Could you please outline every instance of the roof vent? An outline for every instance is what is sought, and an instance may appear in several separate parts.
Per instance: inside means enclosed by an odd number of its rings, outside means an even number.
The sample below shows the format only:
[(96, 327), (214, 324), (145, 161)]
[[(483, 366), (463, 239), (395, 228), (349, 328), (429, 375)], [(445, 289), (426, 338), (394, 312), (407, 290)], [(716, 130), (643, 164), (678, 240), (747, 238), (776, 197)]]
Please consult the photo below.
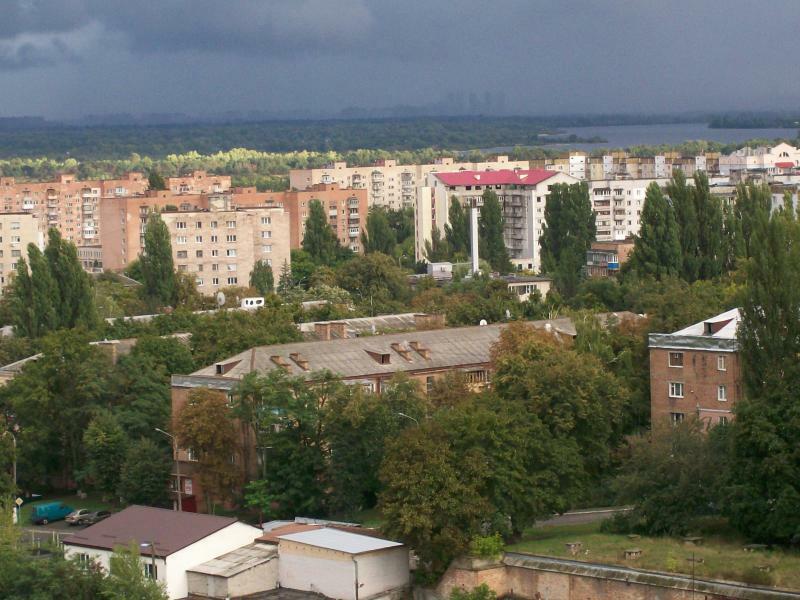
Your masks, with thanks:
[(730, 323), (734, 319), (728, 319), (714, 322), (704, 322), (704, 335), (714, 335)]
[(240, 360), (230, 362), (226, 363), (215, 363), (215, 375), (223, 375), (227, 373), (241, 362)]
[(419, 354), (423, 359), (429, 360), (431, 356), (431, 352), (429, 348), (425, 347), (421, 342), (417, 341), (409, 341), (409, 346)]
[(377, 351), (371, 350), (365, 350), (369, 356), (379, 364), (390, 364), (390, 354), (386, 352)]
[(309, 370), (309, 363), (307, 359), (301, 354), (297, 352), (289, 353), (289, 356), (302, 370), (307, 371)]
[(282, 356), (278, 355), (274, 355), (269, 358), (274, 364), (290, 372), (290, 365)]
[(401, 356), (405, 360), (408, 362), (411, 362), (410, 350), (403, 343), (399, 342), (391, 342), (391, 348)]

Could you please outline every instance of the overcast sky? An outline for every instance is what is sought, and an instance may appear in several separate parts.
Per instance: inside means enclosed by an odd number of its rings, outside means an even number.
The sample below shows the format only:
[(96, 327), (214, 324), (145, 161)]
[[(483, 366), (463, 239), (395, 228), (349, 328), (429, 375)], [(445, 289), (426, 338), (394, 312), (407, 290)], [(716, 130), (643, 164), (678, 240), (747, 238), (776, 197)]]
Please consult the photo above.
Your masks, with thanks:
[(570, 112), (678, 112), (690, 110), (800, 109), (800, 0), (453, 0), (0, 0), (0, 116), (29, 115), (72, 117), (91, 113), (144, 112), (218, 113), (230, 110), (283, 111), (287, 110), (336, 111), (349, 106), (373, 107), (431, 104), (451, 94), (504, 90), (506, 111), (521, 114), (546, 114)]

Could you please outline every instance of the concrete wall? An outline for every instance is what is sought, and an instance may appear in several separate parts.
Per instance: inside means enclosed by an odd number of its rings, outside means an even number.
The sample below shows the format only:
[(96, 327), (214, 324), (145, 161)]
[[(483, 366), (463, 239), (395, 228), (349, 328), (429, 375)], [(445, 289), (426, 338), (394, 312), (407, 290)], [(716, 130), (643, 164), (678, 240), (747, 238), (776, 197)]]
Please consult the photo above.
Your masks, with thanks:
[(279, 582), (281, 587), (314, 592), (332, 598), (344, 600), (355, 600), (355, 566), (350, 555), (341, 552), (309, 546), (281, 539), (279, 543)]
[(189, 594), (203, 597), (216, 598), (239, 597), (278, 588), (278, 557), (274, 556), (265, 562), (231, 577), (214, 576), (201, 573), (187, 572), (188, 590)]
[(408, 548), (400, 547), (370, 553), (356, 557), (358, 565), (359, 600), (365, 600), (372, 597), (381, 595), (390, 590), (407, 587), (410, 582), (409, 559)]
[(460, 588), (467, 590), (485, 584), (497, 593), (498, 597), (509, 596), (530, 600), (729, 600), (737, 599), (758, 600), (800, 600), (800, 593), (704, 580), (693, 580), (689, 577), (613, 566), (511, 553), (500, 562), (491, 563), (484, 561), (464, 559), (454, 561), (435, 590), (437, 598), (448, 598), (453, 589)]

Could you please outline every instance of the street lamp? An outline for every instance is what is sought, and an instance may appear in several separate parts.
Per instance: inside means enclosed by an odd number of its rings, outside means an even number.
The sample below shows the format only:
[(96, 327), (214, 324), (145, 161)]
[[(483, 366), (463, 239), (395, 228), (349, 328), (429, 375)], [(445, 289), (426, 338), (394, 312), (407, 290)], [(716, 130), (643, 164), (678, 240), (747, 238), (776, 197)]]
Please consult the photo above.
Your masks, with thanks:
[(157, 579), (156, 573), (155, 556), (155, 549), (154, 542), (143, 542), (139, 544), (141, 548), (151, 548), (151, 575), (153, 580)]
[(418, 425), (419, 425), (419, 421), (415, 418), (411, 416), (401, 412), (399, 412), (395, 413), (399, 416), (409, 419), (413, 421)]
[(160, 433), (168, 437), (172, 440), (173, 450), (173, 455), (176, 468), (177, 488), (176, 487), (177, 499), (177, 511), (182, 513), (182, 483), (180, 473), (180, 462), (177, 455), (177, 438), (173, 435), (159, 428), (155, 428), (155, 431)]

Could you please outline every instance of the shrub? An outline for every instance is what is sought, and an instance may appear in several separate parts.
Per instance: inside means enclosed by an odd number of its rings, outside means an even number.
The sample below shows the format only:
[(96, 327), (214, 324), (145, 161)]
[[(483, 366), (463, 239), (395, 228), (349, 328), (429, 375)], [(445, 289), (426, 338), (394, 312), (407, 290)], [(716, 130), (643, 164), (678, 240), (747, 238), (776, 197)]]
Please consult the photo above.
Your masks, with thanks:
[(450, 600), (496, 600), (497, 594), (484, 583), (479, 586), (474, 588), (470, 592), (459, 588), (453, 589), (450, 596)]
[(476, 557), (488, 559), (499, 557), (503, 552), (504, 546), (504, 542), (499, 532), (493, 535), (487, 536), (476, 536), (470, 541), (469, 554)]

